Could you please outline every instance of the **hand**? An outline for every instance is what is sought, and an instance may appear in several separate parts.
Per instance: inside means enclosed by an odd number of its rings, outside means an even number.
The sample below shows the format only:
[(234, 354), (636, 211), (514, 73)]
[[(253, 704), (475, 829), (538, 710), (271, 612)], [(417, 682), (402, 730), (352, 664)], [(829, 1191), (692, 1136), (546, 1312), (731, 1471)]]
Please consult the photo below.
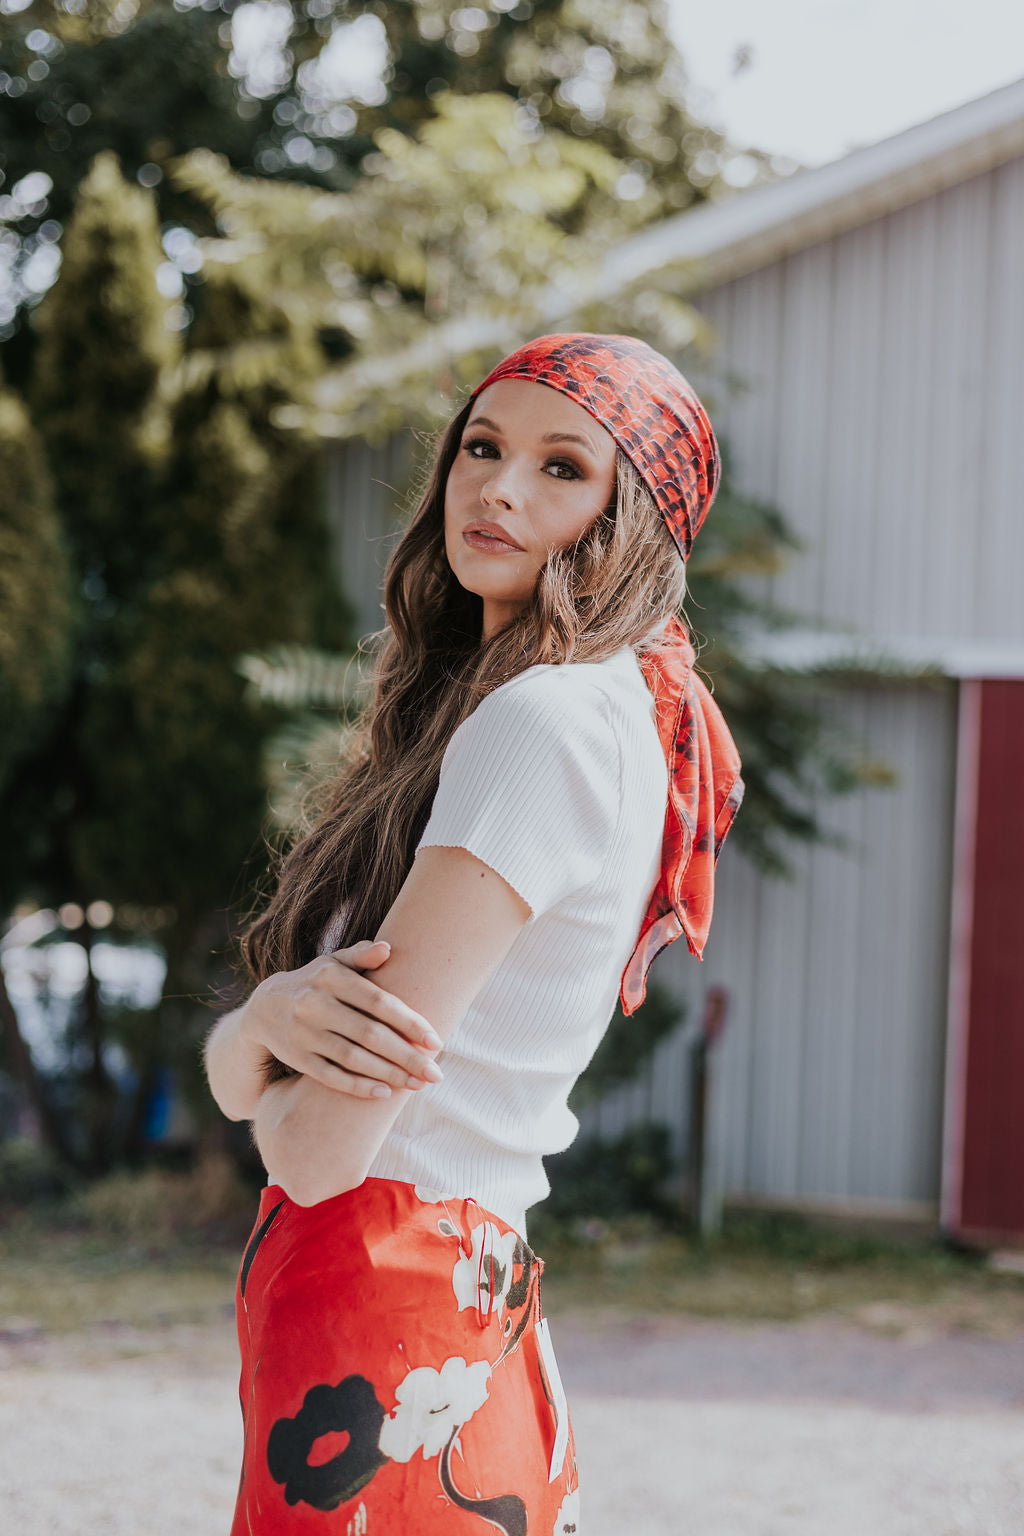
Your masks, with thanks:
[(420, 1088), (443, 1077), (432, 1058), (443, 1044), (426, 1020), (396, 997), (359, 972), (381, 966), (391, 953), (387, 942), (366, 942), (319, 957), (293, 971), (274, 973), (258, 985), (244, 1006), (239, 1025), (240, 1035), (286, 1066), (337, 1091), (361, 1098), (389, 1097), (393, 1088)]

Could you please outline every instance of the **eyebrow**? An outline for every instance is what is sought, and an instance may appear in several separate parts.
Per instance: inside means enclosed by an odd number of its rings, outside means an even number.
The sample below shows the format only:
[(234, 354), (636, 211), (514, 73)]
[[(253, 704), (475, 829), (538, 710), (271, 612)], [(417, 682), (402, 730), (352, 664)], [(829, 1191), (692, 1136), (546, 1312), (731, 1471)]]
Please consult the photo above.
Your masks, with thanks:
[[(543, 435), (542, 442), (554, 442), (565, 441), (579, 444), (593, 453), (594, 449), (591, 441), (582, 435), (566, 432), (554, 432)], [(501, 433), (501, 429), (495, 422), (484, 416), (477, 416), (467, 423), (467, 430), (471, 427), (479, 425), (487, 427), (496, 432)]]

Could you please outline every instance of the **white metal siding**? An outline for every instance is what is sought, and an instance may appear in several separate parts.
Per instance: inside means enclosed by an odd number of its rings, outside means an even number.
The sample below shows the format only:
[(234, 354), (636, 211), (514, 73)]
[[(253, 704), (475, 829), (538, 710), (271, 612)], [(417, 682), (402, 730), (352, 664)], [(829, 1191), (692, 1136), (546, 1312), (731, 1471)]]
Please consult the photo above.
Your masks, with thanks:
[(385, 622), (382, 606), (382, 581), (387, 560), (397, 538), (408, 501), (411, 455), (407, 441), (400, 436), (375, 449), (357, 440), (330, 450), (327, 461), (327, 497), (333, 540), (333, 555), (339, 585), (352, 605), (358, 638), (379, 630)]
[[(825, 706), (852, 731), (867, 756), (887, 761), (899, 775), (896, 787), (863, 789), (824, 807), (824, 824), (850, 841), (847, 851), (821, 845), (795, 850), (793, 881), (759, 875), (728, 843), (720, 859), (714, 923), (703, 963), (695, 961), (681, 940), (660, 956), (652, 974), (688, 1003), (690, 1021), (699, 1020), (708, 986), (723, 984), (731, 994), (728, 1022), (715, 1059), (714, 1131), (726, 1194), (842, 1204), (859, 1202), (897, 1209), (936, 1204), (938, 1200), (955, 720), (955, 685), (938, 688), (858, 690)], [(671, 1124), (680, 1152), (686, 1137), (687, 1044), (683, 1030), (661, 1046), (640, 1079), (582, 1114), (582, 1129), (612, 1136), (648, 1113)]]
[[(827, 627), (850, 627), (876, 636), (1024, 640), (1024, 609), (1017, 592), (1024, 567), (1024, 461), (1019, 442), (1024, 387), (1024, 160), (1019, 159), (710, 291), (697, 301), (718, 331), (719, 349), (714, 378), (692, 365), (710, 399), (713, 419), (733, 448), (733, 469), (738, 485), (779, 505), (808, 546), (766, 587), (777, 600)], [(731, 394), (723, 384), (725, 371), (746, 386)]]

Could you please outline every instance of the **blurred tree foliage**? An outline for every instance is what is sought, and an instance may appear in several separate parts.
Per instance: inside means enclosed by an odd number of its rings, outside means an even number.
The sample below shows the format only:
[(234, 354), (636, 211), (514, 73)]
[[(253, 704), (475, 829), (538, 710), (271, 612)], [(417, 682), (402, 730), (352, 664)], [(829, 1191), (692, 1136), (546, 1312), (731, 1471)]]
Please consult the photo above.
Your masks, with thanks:
[[(274, 376), (282, 355), (293, 377), (305, 366), (301, 333), (277, 310), (273, 296), (246, 291), (243, 282), (206, 284), (203, 316), (183, 339), (154, 278), (162, 257), (153, 195), (124, 181), (113, 155), (103, 153), (83, 183), (66, 235), (62, 274), (41, 308), (31, 399), (49, 462), (49, 477), (36, 461), (37, 540), (52, 545), (50, 578), (42, 562), (31, 571), (57, 618), (65, 588), (57, 555), (66, 547), (77, 597), (73, 653), (58, 700), (14, 763), (0, 792), (6, 844), (0, 895), (6, 909), (26, 897), (48, 906), (108, 904), (118, 916), (102, 938), (136, 941), (144, 908), (169, 963), (164, 1002), (155, 1021), (130, 1042), (141, 1094), (160, 1062), (185, 1062), (194, 1080), (198, 1022), (188, 993), (208, 985), (202, 947), (223, 928), (225, 906), (256, 839), (266, 803), (260, 744), (280, 712), (252, 709), (233, 661), (246, 647), (290, 640), (338, 647), (349, 641), (343, 608), (329, 580), (315, 466), (307, 444), (274, 429), (269, 416), (288, 388)], [(110, 1157), (114, 1102), (104, 1050), (115, 1021), (90, 973), (78, 1018), (87, 1161), (97, 1167)], [(12, 538), (27, 519), (33, 458), (23, 408), (8, 394), (0, 421), (22, 429), (24, 498), (12, 499), (0, 536)], [(214, 359), (239, 333), (269, 343), (275, 366), (224, 376)], [(23, 696), (47, 653), (30, 634), (4, 671), (5, 697), (20, 683)], [(90, 955), (99, 935), (87, 915), (75, 933)], [(192, 340), (202, 348), (205, 366), (188, 373)], [(0, 632), (6, 652), (18, 639), (6, 616)], [(45, 488), (52, 480), (62, 544)]]
[(0, 722), (0, 794), (15, 764), (36, 742), (64, 681), (69, 659), (72, 613), (68, 553), (54, 504), (51, 480), (40, 441), (22, 402), (11, 390), (0, 386), (0, 614)]
[[(377, 151), (376, 133), (386, 127), (411, 136), (432, 118), (446, 89), (466, 97), (501, 92), (539, 132), (554, 128), (619, 160), (615, 203), (620, 219), (636, 226), (717, 191), (736, 149), (686, 110), (684, 66), (667, 33), (663, 0), (514, 0), (469, 7), (443, 0), (176, 0), (32, 0), (0, 18), (0, 267), (9, 269), (6, 303), (0, 303), (0, 337), (14, 336), (7, 369), (14, 384), (27, 375), (32, 338), (19, 319), (53, 278), (61, 234), (81, 180), (99, 151), (113, 149), (128, 176), (155, 188), (162, 222), (210, 234), (205, 216), (164, 174), (171, 161), (202, 147), (224, 155), (233, 169), (338, 190), (351, 188)], [(771, 179), (770, 159), (756, 150), (743, 150), (746, 176)]]

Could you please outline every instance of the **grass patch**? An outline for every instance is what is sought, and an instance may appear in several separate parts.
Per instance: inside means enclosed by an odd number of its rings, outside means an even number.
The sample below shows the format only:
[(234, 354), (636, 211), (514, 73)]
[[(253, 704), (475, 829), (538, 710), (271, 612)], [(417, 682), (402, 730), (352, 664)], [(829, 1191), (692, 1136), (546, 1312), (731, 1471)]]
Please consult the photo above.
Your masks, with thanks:
[(17, 1337), (34, 1332), (61, 1334), (106, 1325), (144, 1329), (216, 1322), (230, 1315), (237, 1267), (257, 1210), (259, 1194), (240, 1181), (228, 1159), (209, 1159), (186, 1173), (154, 1167), (137, 1173), (119, 1172), (54, 1199), (4, 1211), (0, 1227), (0, 1334)]
[(530, 1227), (531, 1240), (545, 1259), (545, 1298), (551, 1311), (593, 1307), (625, 1312), (675, 1314), (742, 1322), (790, 1322), (821, 1314), (839, 1315), (862, 1325), (887, 1332), (962, 1329), (1000, 1335), (1024, 1329), (1024, 1279), (991, 1271), (979, 1256), (959, 1252), (939, 1242), (900, 1242), (873, 1234), (840, 1229), (795, 1214), (731, 1215), (720, 1238), (703, 1244), (652, 1219), (628, 1218), (614, 1223), (591, 1220), (567, 1231), (537, 1220)]
[(215, 1247), (190, 1244), (179, 1251), (71, 1232), (52, 1232), (45, 1240), (5, 1242), (0, 1246), (0, 1334), (17, 1337), (25, 1333), (65, 1334), (102, 1326), (152, 1330), (175, 1325), (223, 1323), (230, 1316), (239, 1254)]
[[(540, 1210), (530, 1219), (530, 1242), (545, 1259), (545, 1304), (553, 1314), (603, 1308), (621, 1314), (679, 1315), (736, 1322), (789, 1322), (831, 1313), (872, 1329), (895, 1333), (964, 1329), (999, 1337), (1024, 1329), (1024, 1277), (991, 1271), (980, 1257), (956, 1251), (938, 1241), (906, 1240), (796, 1215), (729, 1213), (722, 1236), (711, 1243), (695, 1243), (685, 1233), (653, 1215), (558, 1222)], [(107, 1327), (157, 1331), (177, 1324), (216, 1325), (229, 1331), (236, 1269), (257, 1208), (255, 1191), (237, 1184), (224, 1168), (206, 1167), (202, 1172), (119, 1174), (47, 1206), (8, 1213), (0, 1228), (0, 1338), (34, 1333), (64, 1335)]]

